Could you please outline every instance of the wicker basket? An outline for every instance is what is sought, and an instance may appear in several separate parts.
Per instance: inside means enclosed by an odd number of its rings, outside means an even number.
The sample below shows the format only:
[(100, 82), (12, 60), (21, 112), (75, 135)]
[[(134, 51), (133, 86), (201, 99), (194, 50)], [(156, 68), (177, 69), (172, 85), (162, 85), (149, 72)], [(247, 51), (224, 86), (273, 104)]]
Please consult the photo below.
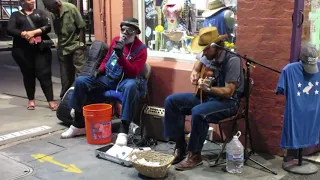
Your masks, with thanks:
[[(131, 161), (133, 165), (139, 173), (147, 177), (154, 178), (162, 178), (166, 176), (171, 165), (174, 159), (173, 155), (161, 153), (153, 151), (142, 151), (138, 152), (135, 152), (129, 155), (130, 161)], [(160, 166), (149, 166), (142, 164), (139, 163), (135, 160), (141, 159), (143, 158), (147, 161), (154, 162), (160, 162)], [(135, 155), (137, 159), (133, 160), (131, 157)]]

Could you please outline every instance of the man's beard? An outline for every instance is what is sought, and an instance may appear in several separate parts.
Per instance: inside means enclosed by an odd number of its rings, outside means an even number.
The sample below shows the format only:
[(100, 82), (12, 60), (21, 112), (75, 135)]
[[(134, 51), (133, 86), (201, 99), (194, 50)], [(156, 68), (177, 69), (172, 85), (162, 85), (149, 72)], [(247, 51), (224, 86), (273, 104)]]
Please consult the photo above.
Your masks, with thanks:
[(211, 56), (207, 55), (206, 54), (206, 58), (209, 60), (207, 61), (212, 61), (217, 62), (219, 51), (217, 50), (215, 50), (214, 54), (210, 55)]

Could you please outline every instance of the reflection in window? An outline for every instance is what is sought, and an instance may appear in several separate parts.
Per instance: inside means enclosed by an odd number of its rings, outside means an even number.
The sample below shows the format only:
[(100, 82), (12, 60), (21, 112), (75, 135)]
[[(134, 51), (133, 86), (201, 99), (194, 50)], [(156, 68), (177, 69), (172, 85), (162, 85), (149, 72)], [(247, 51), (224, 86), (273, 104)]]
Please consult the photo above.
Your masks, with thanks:
[(303, 28), (302, 40), (308, 40), (315, 45), (316, 45), (317, 49), (320, 50), (320, 0), (305, 0), (304, 15), (305, 13)]
[(21, 6), (19, 6), (19, 0), (0, 0), (0, 19), (2, 20), (6, 19), (7, 20), (9, 19), (12, 13), (21, 9)]
[(150, 50), (177, 53), (190, 54), (190, 45), (192, 38), (198, 34), (199, 30), (203, 27), (216, 26), (220, 34), (228, 34), (228, 40), (230, 43), (235, 42), (235, 15), (237, 3), (237, 0), (140, 0), (144, 3), (145, 11), (144, 15), (145, 23), (145, 43), (149, 48)]

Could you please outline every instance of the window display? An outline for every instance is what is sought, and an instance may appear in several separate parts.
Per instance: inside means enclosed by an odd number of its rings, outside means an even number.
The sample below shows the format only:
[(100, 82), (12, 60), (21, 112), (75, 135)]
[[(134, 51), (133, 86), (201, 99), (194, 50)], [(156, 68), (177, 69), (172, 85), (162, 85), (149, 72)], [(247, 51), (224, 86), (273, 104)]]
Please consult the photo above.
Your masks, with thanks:
[(305, 21), (303, 23), (303, 29), (302, 38), (303, 40), (307, 40), (311, 42), (316, 46), (319, 51), (320, 49), (320, 22), (319, 20), (320, 16), (319, 12), (320, 8), (320, 0), (305, 0), (304, 3), (305, 3), (304, 12), (305, 18), (304, 16)]
[(304, 13), (303, 11), (304, 16), (302, 22), (303, 22), (302, 26), (302, 40), (305, 41), (310, 41), (312, 44), (316, 46), (317, 50), (320, 50), (320, 20), (319, 22), (320, 14), (320, 0), (305, 0), (304, 3)]
[(205, 10), (202, 14), (202, 15), (205, 19), (203, 23), (203, 27), (214, 26), (218, 28), (219, 34), (227, 34), (228, 36), (228, 41), (233, 43), (233, 39), (234, 35), (233, 33), (235, 25), (235, 20), (234, 13), (232, 10), (219, 0), (210, 0), (208, 4), (208, 9)]
[(149, 55), (154, 56), (164, 56), (177, 57), (177, 54), (185, 54), (183, 57), (187, 57), (185, 55), (192, 54), (190, 51), (190, 44), (194, 36), (196, 36), (202, 27), (214, 26), (218, 28), (219, 34), (227, 34), (228, 38), (227, 47), (232, 48), (235, 41), (236, 13), (237, 0), (140, 0), (139, 5), (143, 6), (144, 12), (138, 12), (139, 19), (145, 20), (144, 27), (140, 27), (145, 30), (142, 34), (142, 39), (144, 39), (149, 51)]
[(3, 20), (8, 20), (13, 12), (17, 11), (21, 9), (21, 5), (20, 7), (19, 2), (18, 0), (10, 0), (12, 1), (6, 0), (7, 1), (3, 0), (0, 0), (0, 19)]

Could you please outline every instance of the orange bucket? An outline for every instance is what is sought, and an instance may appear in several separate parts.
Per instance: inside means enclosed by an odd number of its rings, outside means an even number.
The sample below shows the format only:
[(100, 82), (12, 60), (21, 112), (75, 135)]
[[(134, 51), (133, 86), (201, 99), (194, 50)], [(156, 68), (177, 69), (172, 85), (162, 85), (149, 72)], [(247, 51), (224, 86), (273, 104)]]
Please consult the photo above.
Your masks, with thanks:
[(86, 135), (87, 142), (90, 144), (106, 144), (111, 142), (112, 140), (112, 105), (108, 104), (90, 104), (92, 105), (87, 105), (83, 107), (83, 114), (85, 119)]

